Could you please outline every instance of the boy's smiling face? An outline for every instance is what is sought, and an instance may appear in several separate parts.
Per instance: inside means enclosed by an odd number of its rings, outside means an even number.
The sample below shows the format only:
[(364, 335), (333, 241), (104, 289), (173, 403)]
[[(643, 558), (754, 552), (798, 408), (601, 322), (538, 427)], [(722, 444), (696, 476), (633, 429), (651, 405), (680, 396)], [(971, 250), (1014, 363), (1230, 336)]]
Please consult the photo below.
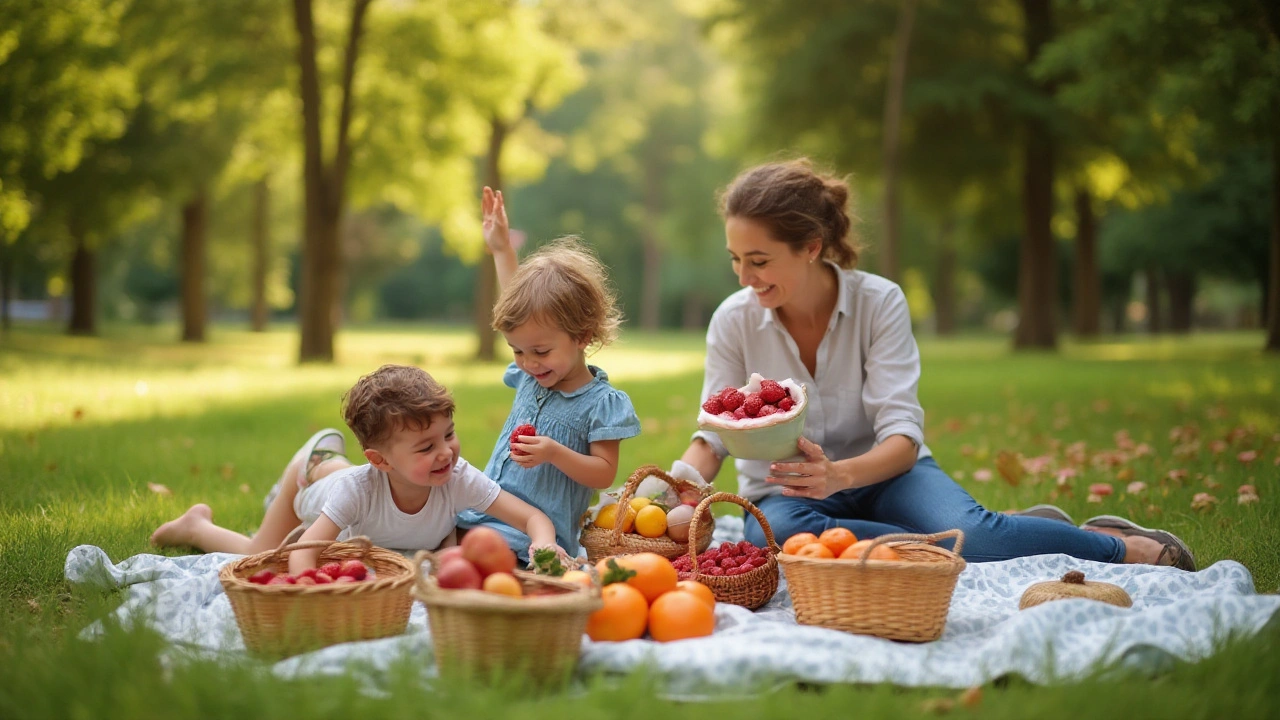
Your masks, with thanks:
[(398, 428), (380, 448), (367, 448), (364, 454), (371, 463), (398, 481), (418, 487), (436, 487), (444, 485), (452, 477), (452, 471), (460, 456), (460, 443), (451, 417), (442, 414), (432, 416), (429, 426), (421, 429)]

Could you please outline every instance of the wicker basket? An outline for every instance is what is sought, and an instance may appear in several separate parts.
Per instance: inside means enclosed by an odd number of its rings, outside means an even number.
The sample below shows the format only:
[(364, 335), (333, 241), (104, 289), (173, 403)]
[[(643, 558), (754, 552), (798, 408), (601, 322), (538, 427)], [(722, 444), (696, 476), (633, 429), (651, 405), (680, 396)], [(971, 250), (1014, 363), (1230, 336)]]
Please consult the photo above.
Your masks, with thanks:
[[(877, 537), (860, 559), (816, 559), (787, 554), (779, 555), (798, 622), (854, 633), (902, 641), (925, 642), (935, 640), (942, 634), (957, 578), (967, 563), (959, 555), (963, 545), (963, 532), (957, 529), (931, 535), (893, 534)], [(902, 555), (902, 560), (892, 561), (867, 559), (867, 553), (884, 542)], [(954, 552), (939, 548), (931, 544), (945, 538), (955, 538)]]
[(717, 601), (738, 605), (753, 610), (766, 604), (779, 589), (779, 569), (777, 559), (780, 548), (776, 543), (770, 525), (761, 511), (747, 499), (730, 493), (718, 492), (704, 498), (697, 507), (690, 528), (691, 535), (698, 530), (699, 519), (713, 502), (730, 502), (740, 505), (755, 516), (762, 528), (767, 542), (767, 564), (738, 575), (715, 576), (699, 573), (697, 554), (691, 548), (688, 553), (691, 561), (692, 578), (712, 589)]
[[(627, 512), (618, 512), (618, 519), (612, 530), (595, 526), (588, 515), (583, 516), (583, 528), (580, 535), (580, 543), (586, 549), (588, 559), (592, 564), (607, 556), (645, 552), (652, 552), (671, 559), (688, 552), (689, 543), (678, 543), (665, 535), (654, 538), (645, 537), (636, 533), (623, 533), (622, 528)], [(629, 502), (640, 483), (647, 477), (656, 476), (677, 490), (687, 489), (700, 490), (704, 497), (713, 491), (709, 488), (700, 488), (693, 483), (673, 477), (654, 465), (645, 465), (635, 470), (625, 483), (618, 503), (625, 506)], [(714, 522), (697, 525), (690, 523), (690, 538), (695, 538), (695, 546), (700, 553), (709, 546), (714, 530)]]
[[(479, 590), (441, 589), (434, 578), (437, 567), (433, 553), (422, 551), (414, 558), (415, 578), (412, 594), (426, 606), (437, 665), (442, 674), (456, 674), (483, 679), (525, 673), (539, 685), (555, 684), (566, 681), (576, 666), (589, 615), (603, 607), (598, 584), (588, 588), (578, 584), (519, 570), (513, 572), (526, 592), (526, 597), (511, 597)], [(431, 571), (425, 571), (422, 566), (424, 560), (431, 560)]]
[[(251, 652), (268, 657), (285, 657), (343, 642), (380, 638), (403, 633), (407, 627), (412, 601), (409, 590), (413, 581), (413, 565), (408, 559), (398, 553), (374, 546), (366, 537), (357, 537), (345, 542), (313, 541), (283, 545), (277, 549), (249, 556), (224, 565), (219, 574), (219, 579), (230, 601), (246, 646)], [(248, 582), (247, 578), (263, 570), (270, 570), (278, 574), (288, 573), (288, 554), (296, 549), (321, 548), (317, 564), (358, 559), (373, 569), (374, 579), (353, 583), (314, 585), (260, 585)]]

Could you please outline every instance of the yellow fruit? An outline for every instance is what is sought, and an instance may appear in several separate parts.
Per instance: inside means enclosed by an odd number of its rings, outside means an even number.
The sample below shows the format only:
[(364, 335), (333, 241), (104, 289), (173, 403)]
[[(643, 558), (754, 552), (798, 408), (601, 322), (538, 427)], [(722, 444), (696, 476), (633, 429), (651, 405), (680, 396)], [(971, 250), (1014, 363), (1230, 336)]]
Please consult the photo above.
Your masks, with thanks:
[(500, 573), (494, 573), (485, 578), (483, 585), (483, 589), (489, 592), (516, 597), (521, 597), (523, 594), (523, 589), (519, 581), (511, 574), (498, 572)]
[(664, 535), (667, 529), (667, 516), (660, 507), (650, 505), (639, 509), (634, 522), (636, 533), (648, 538), (655, 538)]
[[(617, 522), (617, 515), (619, 504), (615, 503), (600, 510), (594, 524), (599, 528), (613, 530)], [(622, 531), (625, 532), (630, 532), (633, 526), (636, 515), (636, 511), (629, 506), (624, 517)]]
[(560, 579), (566, 582), (571, 582), (580, 584), (586, 587), (591, 587), (593, 583), (591, 576), (586, 572), (578, 570), (569, 570)]
[(630, 507), (637, 512), (645, 507), (649, 506), (652, 502), (650, 498), (642, 497), (634, 497), (629, 502)]

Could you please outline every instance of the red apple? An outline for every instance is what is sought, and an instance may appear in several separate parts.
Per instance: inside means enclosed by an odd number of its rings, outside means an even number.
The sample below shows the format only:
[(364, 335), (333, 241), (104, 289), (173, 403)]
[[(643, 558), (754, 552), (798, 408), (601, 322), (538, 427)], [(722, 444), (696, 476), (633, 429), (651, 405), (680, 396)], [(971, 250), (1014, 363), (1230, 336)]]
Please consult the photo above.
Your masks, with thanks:
[(462, 557), (474, 564), (483, 577), (496, 572), (513, 573), (517, 560), (515, 554), (498, 531), (481, 526), (470, 529), (463, 537), (461, 544)]
[(441, 588), (456, 589), (480, 589), (482, 585), (482, 579), (480, 571), (470, 562), (462, 558), (454, 558), (442, 565), (436, 574), (437, 582)]

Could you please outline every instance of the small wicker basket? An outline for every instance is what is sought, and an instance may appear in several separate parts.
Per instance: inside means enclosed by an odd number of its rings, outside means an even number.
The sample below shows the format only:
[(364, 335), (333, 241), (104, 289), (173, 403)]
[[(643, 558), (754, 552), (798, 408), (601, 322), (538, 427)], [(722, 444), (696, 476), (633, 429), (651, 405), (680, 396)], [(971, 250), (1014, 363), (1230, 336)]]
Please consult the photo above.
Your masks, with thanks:
[[(512, 597), (479, 590), (443, 589), (438, 586), (435, 576), (438, 564), (433, 553), (421, 551), (414, 558), (415, 578), (412, 595), (426, 606), (437, 665), (441, 673), (486, 679), (525, 673), (539, 685), (557, 684), (566, 681), (576, 666), (589, 615), (603, 607), (598, 584), (591, 587), (519, 570), (514, 572), (525, 593), (525, 597)], [(431, 571), (423, 570), (423, 560), (430, 560)]]
[(753, 514), (761, 526), (767, 541), (767, 564), (738, 575), (707, 575), (699, 571), (697, 554), (691, 547), (688, 552), (691, 562), (692, 578), (710, 588), (718, 601), (737, 605), (754, 610), (766, 604), (777, 592), (779, 585), (779, 569), (777, 557), (781, 549), (776, 543), (770, 525), (762, 512), (748, 500), (732, 493), (718, 492), (704, 498), (696, 508), (690, 528), (691, 537), (698, 530), (699, 520), (713, 502), (731, 502), (739, 505)]
[[(931, 535), (895, 534), (879, 536), (865, 549), (861, 559), (817, 559), (785, 554), (779, 556), (799, 623), (894, 640), (921, 642), (936, 640), (942, 634), (957, 578), (967, 563), (959, 555), (963, 545), (963, 532), (957, 529)], [(869, 560), (867, 554), (879, 544), (887, 544), (899, 553), (903, 560)], [(955, 538), (954, 552), (939, 548), (931, 544), (946, 538)]]
[[(366, 537), (357, 537), (345, 542), (313, 541), (283, 545), (279, 548), (232, 561), (221, 568), (219, 578), (231, 604), (246, 647), (252, 652), (266, 657), (286, 657), (338, 643), (379, 638), (403, 633), (407, 627), (412, 603), (410, 588), (413, 581), (413, 568), (410, 560), (395, 552), (374, 546)], [(373, 569), (374, 579), (352, 583), (313, 585), (260, 585), (248, 582), (247, 578), (263, 570), (270, 570), (278, 574), (287, 573), (289, 552), (309, 548), (321, 548), (318, 564), (356, 559)]]
[[(583, 527), (579, 539), (591, 563), (612, 555), (652, 552), (671, 559), (688, 552), (689, 543), (678, 543), (665, 535), (653, 538), (648, 538), (633, 532), (624, 533), (621, 528), (625, 521), (626, 512), (619, 512), (615, 527), (609, 530), (595, 526), (588, 515), (582, 516)], [(647, 477), (656, 476), (677, 490), (699, 490), (704, 497), (713, 491), (709, 488), (700, 488), (693, 483), (672, 476), (652, 464), (636, 468), (625, 484), (618, 504), (625, 506), (631, 499), (640, 483)], [(700, 553), (709, 546), (714, 530), (714, 521), (697, 527), (691, 522), (689, 537), (695, 540), (694, 544)]]

